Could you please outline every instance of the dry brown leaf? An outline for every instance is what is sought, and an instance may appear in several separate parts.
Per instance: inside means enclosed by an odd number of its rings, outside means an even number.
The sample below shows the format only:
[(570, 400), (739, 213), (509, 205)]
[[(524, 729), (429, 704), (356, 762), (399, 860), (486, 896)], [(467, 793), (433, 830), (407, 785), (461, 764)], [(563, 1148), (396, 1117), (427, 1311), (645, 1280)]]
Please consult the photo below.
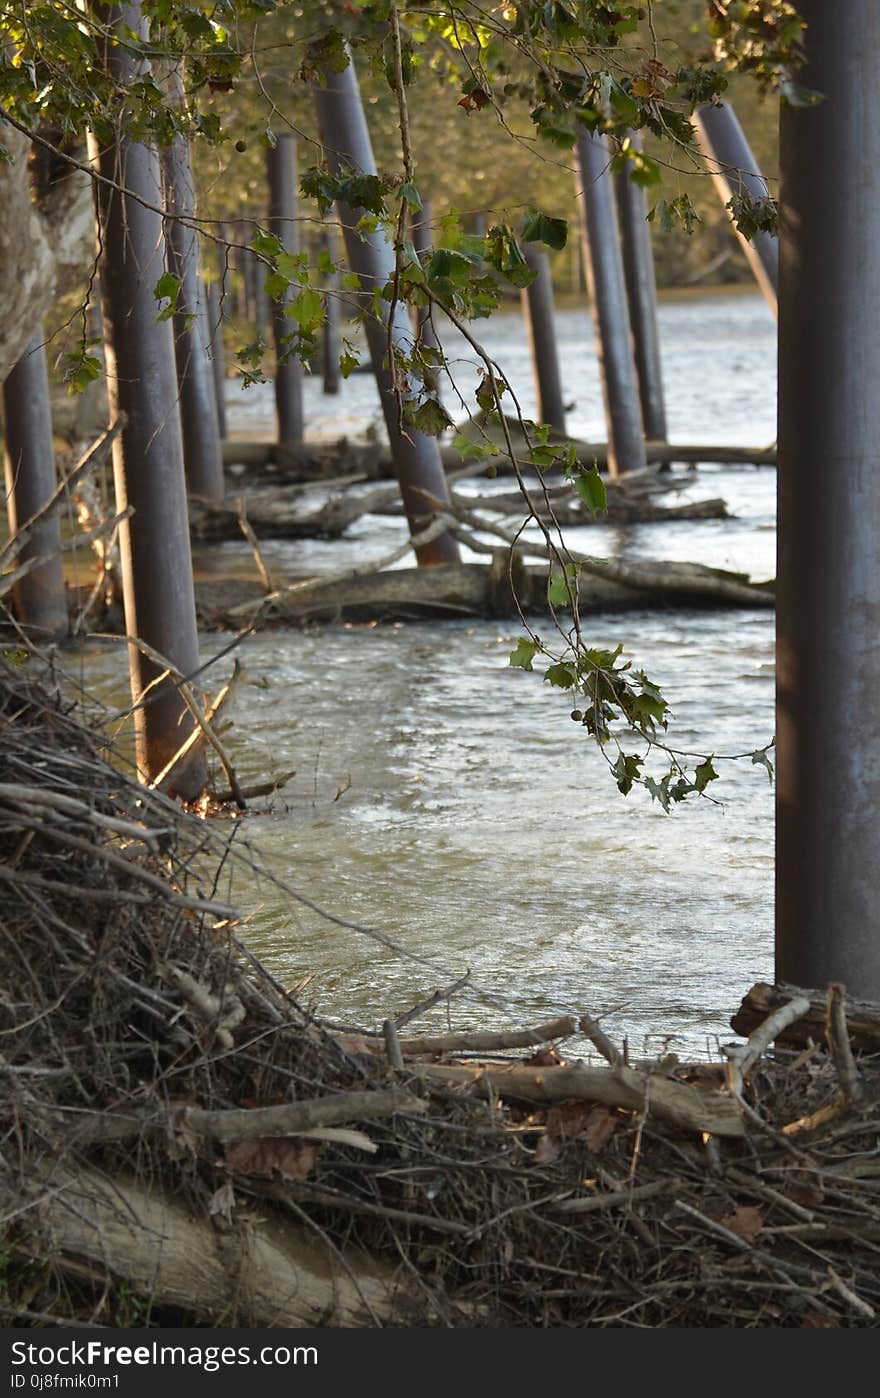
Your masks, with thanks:
[(580, 1137), (594, 1153), (599, 1153), (608, 1144), (616, 1129), (620, 1118), (614, 1111), (604, 1106), (595, 1106), (590, 1112)]
[(319, 1144), (299, 1138), (267, 1137), (250, 1140), (243, 1140), (228, 1143), (225, 1148), (225, 1161), (231, 1168), (245, 1174), (279, 1174), (284, 1178), (299, 1180), (307, 1178), (316, 1163), (320, 1149)]
[(760, 1210), (754, 1206), (738, 1205), (732, 1214), (720, 1220), (723, 1226), (747, 1243), (751, 1245), (763, 1228), (763, 1218)]
[(536, 1147), (533, 1158), (534, 1163), (540, 1165), (548, 1165), (554, 1162), (561, 1155), (562, 1145), (562, 1139), (547, 1132), (540, 1137)]
[(817, 1312), (813, 1312), (806, 1315), (803, 1319), (801, 1328), (814, 1328), (818, 1329), (829, 1328), (839, 1328), (839, 1321), (830, 1314)]
[(203, 1139), (188, 1126), (186, 1115), (186, 1111), (190, 1103), (182, 1103), (170, 1112), (167, 1133), (167, 1146), (169, 1157), (178, 1160), (187, 1156), (197, 1156)]
[(579, 1102), (569, 1102), (550, 1108), (547, 1114), (547, 1132), (555, 1139), (562, 1141), (582, 1140), (593, 1152), (600, 1152), (611, 1138), (620, 1119), (615, 1111), (605, 1106)]
[(210, 1199), (208, 1206), (209, 1215), (218, 1219), (227, 1225), (232, 1226), (232, 1214), (236, 1203), (234, 1189), (230, 1181), (227, 1181), (217, 1189)]

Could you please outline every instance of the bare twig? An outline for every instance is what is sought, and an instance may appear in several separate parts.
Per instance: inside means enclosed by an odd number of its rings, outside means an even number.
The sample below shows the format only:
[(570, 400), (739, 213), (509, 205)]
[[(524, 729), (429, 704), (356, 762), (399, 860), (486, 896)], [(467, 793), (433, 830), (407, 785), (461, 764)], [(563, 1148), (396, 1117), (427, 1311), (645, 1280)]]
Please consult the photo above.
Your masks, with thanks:
[(838, 982), (832, 982), (828, 988), (826, 1040), (840, 1083), (845, 1100), (849, 1104), (859, 1101), (863, 1095), (864, 1087), (854, 1059), (847, 1029), (845, 1006), (845, 986)]

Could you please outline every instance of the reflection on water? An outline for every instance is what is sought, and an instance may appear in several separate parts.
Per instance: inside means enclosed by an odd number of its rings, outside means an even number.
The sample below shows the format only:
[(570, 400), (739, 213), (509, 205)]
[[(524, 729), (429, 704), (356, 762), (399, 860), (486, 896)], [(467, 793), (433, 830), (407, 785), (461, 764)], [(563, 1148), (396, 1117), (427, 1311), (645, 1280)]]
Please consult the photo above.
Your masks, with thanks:
[[(436, 971), (398, 958), (374, 942), (293, 907), (269, 884), (241, 878), (234, 893), (249, 915), (246, 938), (285, 983), (314, 974), (310, 988), (323, 1013), (372, 1025), (465, 970), (505, 1005), (504, 1013), (474, 999), (457, 1001), (453, 1019), (460, 1024), (525, 1023), (581, 1007), (607, 1014), (606, 1028), (638, 1049), (672, 1033), (675, 1047), (701, 1050), (717, 1035), (730, 1039), (727, 1018), (753, 980), (772, 975), (773, 794), (763, 768), (725, 763), (717, 790), (723, 806), (701, 801), (666, 816), (641, 793), (620, 797), (601, 756), (569, 714), (565, 696), (506, 663), (519, 631), (513, 623), (456, 622), (324, 629), (249, 637), (241, 650), (253, 683), (244, 690), (229, 740), (243, 783), (292, 767), (298, 774), (271, 812), (250, 816), (246, 833), (272, 866), (304, 893), (347, 920), (379, 928), (414, 954), (438, 958)], [(771, 739), (773, 726), (773, 622), (766, 612), (674, 612), (600, 618), (587, 624), (591, 642), (624, 647), (664, 689), (675, 711), (670, 740), (700, 754), (750, 751)], [(759, 296), (666, 302), (660, 310), (672, 440), (766, 443), (775, 436), (774, 325)], [(772, 576), (775, 479), (771, 471), (705, 469), (690, 488), (688, 498), (723, 494), (737, 520), (572, 531), (572, 547), (623, 557), (685, 558)], [(585, 319), (570, 312), (559, 317), (572, 432), (596, 438), (603, 434), (595, 357)], [(400, 520), (368, 518), (355, 526), (352, 542), (267, 544), (269, 567), (333, 567), (383, 553), (401, 540)], [(308, 388), (315, 429), (361, 430), (375, 408), (371, 383), (357, 375), (337, 403)], [(533, 412), (528, 362), (517, 323), (510, 316), (480, 328)], [(232, 401), (235, 428), (245, 434), (271, 427), (266, 396)], [(95, 682), (109, 682), (118, 660), (103, 652), (86, 661)], [(230, 564), (245, 557), (238, 545), (222, 546)], [(220, 648), (224, 638), (210, 637), (205, 654)]]

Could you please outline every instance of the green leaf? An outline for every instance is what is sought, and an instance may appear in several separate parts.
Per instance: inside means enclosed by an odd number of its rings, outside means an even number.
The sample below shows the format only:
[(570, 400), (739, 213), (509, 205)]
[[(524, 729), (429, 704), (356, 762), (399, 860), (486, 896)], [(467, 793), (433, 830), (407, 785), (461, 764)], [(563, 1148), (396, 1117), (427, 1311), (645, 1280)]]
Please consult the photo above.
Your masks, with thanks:
[(81, 352), (71, 352), (65, 355), (65, 361), (67, 365), (64, 376), (67, 386), (68, 393), (72, 395), (83, 392), (88, 386), (100, 377), (102, 369), (102, 360), (96, 356)]
[(250, 239), (250, 247), (256, 252), (270, 259), (274, 259), (284, 250), (281, 241), (274, 235), (258, 229)]
[(611, 105), (619, 121), (629, 127), (637, 127), (640, 123), (641, 116), (639, 104), (617, 81), (612, 80), (609, 95)]
[(591, 511), (604, 511), (607, 507), (607, 496), (605, 484), (598, 471), (597, 467), (593, 466), (587, 470), (582, 470), (575, 480), (574, 484), (577, 494)]
[(264, 285), (265, 293), (273, 300), (278, 300), (285, 295), (290, 285), (289, 279), (277, 271), (273, 271), (267, 275)]
[(521, 638), (518, 642), (516, 647), (509, 657), (509, 666), (529, 671), (533, 669), (533, 659), (540, 649), (540, 645), (536, 642), (526, 638)]
[(700, 793), (704, 792), (709, 783), (714, 780), (718, 779), (718, 774), (715, 770), (712, 764), (712, 758), (710, 757), (696, 767), (694, 785), (695, 790)]
[(504, 393), (507, 387), (506, 383), (496, 375), (493, 379), (481, 369), (481, 380), (475, 392), (475, 397), (478, 404), (485, 412), (490, 413), (496, 409), (496, 391), (499, 397)]
[(410, 210), (417, 212), (421, 210), (423, 206), (421, 197), (417, 188), (413, 183), (408, 181), (401, 185), (399, 191), (400, 196), (405, 199)]
[(359, 366), (359, 360), (357, 356), (349, 352), (344, 352), (340, 357), (339, 362), (340, 372), (346, 380), (350, 375)]
[(313, 288), (304, 288), (292, 300), (284, 312), (285, 317), (294, 321), (304, 334), (311, 334), (323, 325), (326, 318), (326, 310), (321, 293)]
[(564, 689), (571, 689), (577, 683), (577, 673), (576, 666), (571, 662), (557, 662), (545, 671), (544, 679), (552, 685)]
[(549, 217), (533, 209), (527, 212), (523, 226), (522, 237), (525, 242), (541, 242), (555, 250), (561, 250), (566, 246), (568, 231), (567, 220)]
[(639, 770), (643, 763), (643, 759), (637, 756), (621, 752), (610, 770), (616, 779), (618, 788), (623, 795), (627, 795), (632, 788), (634, 781), (639, 779), (640, 774)]
[(436, 398), (427, 398), (418, 408), (409, 419), (417, 430), (429, 436), (438, 436), (450, 426), (453, 421), (443, 405)]
[(553, 574), (549, 581), (547, 594), (550, 605), (556, 608), (570, 606), (575, 592), (574, 586), (577, 576), (577, 564), (567, 563), (563, 571)]
[(180, 280), (170, 272), (165, 272), (158, 280), (153, 290), (153, 294), (157, 300), (168, 299), (168, 305), (162, 308), (157, 317), (157, 321), (164, 321), (169, 319), (175, 314), (180, 290)]
[(685, 194), (668, 201), (661, 201), (646, 215), (649, 222), (658, 217), (660, 224), (664, 231), (670, 231), (680, 225), (688, 235), (692, 234), (696, 225), (702, 221), (689, 196)]
[(500, 450), (494, 443), (477, 440), (473, 440), (462, 433), (457, 433), (452, 442), (452, 446), (464, 460), (478, 460), (501, 454)]

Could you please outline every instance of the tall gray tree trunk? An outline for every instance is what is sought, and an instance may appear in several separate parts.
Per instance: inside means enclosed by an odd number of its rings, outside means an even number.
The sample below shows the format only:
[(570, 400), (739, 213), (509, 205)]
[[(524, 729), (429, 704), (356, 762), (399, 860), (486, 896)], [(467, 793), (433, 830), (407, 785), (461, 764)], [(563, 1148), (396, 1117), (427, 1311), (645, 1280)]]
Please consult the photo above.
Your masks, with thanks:
[[(726, 205), (732, 196), (744, 192), (759, 200), (767, 199), (769, 190), (734, 111), (730, 103), (706, 104), (695, 112), (694, 119), (698, 141), (722, 203)], [(757, 282), (771, 308), (776, 316), (779, 273), (779, 248), (777, 236), (761, 230), (750, 241), (736, 229), (737, 237), (745, 253)]]
[(530, 344), (540, 420), (563, 434), (566, 430), (564, 401), (557, 348), (552, 277), (547, 253), (531, 247), (526, 247), (524, 254), (530, 267), (537, 271), (537, 277), (522, 293), (522, 303)]
[[(130, 139), (122, 132), (123, 113), (117, 139), (100, 150), (91, 137), (93, 162), (110, 183), (96, 183), (98, 213), (104, 256), (101, 285), (111, 414), (126, 413), (127, 425), (115, 442), (113, 456), (117, 506), (121, 510), (132, 505), (134, 513), (120, 528), (120, 553), (127, 635), (144, 641), (184, 675), (193, 673), (199, 665), (198, 643), (172, 327), (170, 321), (159, 321), (153, 289), (166, 267), (159, 162), (155, 150)], [(137, 705), (135, 723), (138, 769), (145, 780), (156, 778), (192, 730), (193, 720), (176, 684), (132, 643), (129, 647), (132, 696)], [(173, 787), (182, 797), (193, 798), (203, 789), (206, 775), (204, 756), (198, 746), (174, 775)], [(95, 5), (96, 15), (114, 32), (144, 32), (139, 4), (116, 7)], [(136, 76), (135, 64), (125, 46), (108, 44), (103, 59), (123, 90)]]
[[(392, 377), (387, 363), (388, 331), (386, 309), (381, 320), (368, 313), (366, 324), (368, 344), (388, 434), (392, 460), (411, 534), (420, 533), (432, 519), (431, 498), (449, 502), (448, 487), (436, 438), (401, 426)], [(377, 172), (353, 62), (341, 73), (325, 70), (322, 84), (314, 88), (322, 138), (330, 169), (338, 171), (344, 161), (364, 174)], [(363, 238), (354, 230), (361, 213), (340, 203), (339, 214), (345, 238), (349, 265), (360, 278), (365, 306), (371, 306), (374, 288), (384, 288), (394, 271), (394, 250), (383, 232), (367, 233)], [(454, 536), (448, 532), (416, 549), (417, 562), (426, 566), (460, 561), (460, 552)], [(409, 354), (414, 340), (404, 305), (398, 303), (391, 326), (391, 340)]]
[(608, 440), (608, 465), (611, 476), (644, 467), (646, 461), (637, 376), (634, 362), (629, 315), (607, 140), (582, 128), (576, 141), (580, 179), (578, 199), (582, 223), (584, 261), (594, 321), (604, 395)]
[(225, 395), (226, 374), (224, 358), (223, 319), (220, 300), (220, 282), (213, 281), (202, 285), (207, 309), (209, 337), (208, 342), (208, 349), (210, 357), (219, 435), (223, 440), (228, 436)]
[[(323, 393), (333, 395), (339, 394), (341, 381), (340, 361), (341, 345), (341, 311), (339, 295), (340, 279), (338, 272), (333, 272), (327, 280), (326, 289), (326, 317), (322, 332), (322, 363)], [(337, 260), (337, 239), (335, 229), (328, 226), (323, 235), (324, 248), (335, 267)]]
[[(425, 200), (421, 209), (414, 214), (412, 220), (412, 237), (413, 245), (420, 259), (424, 259), (431, 250), (434, 240), (434, 234), (432, 224), (432, 206), (430, 200)], [(416, 308), (414, 315), (416, 331), (422, 345), (426, 348), (439, 351), (441, 347), (433, 315), (430, 307)]]
[(876, 0), (848, 0), (844, 16), (823, 0), (798, 0), (806, 28), (807, 66), (799, 80), (824, 95), (816, 107), (782, 110), (780, 224), (777, 657), (777, 978), (813, 988), (841, 979), (859, 997), (880, 1000), (880, 901), (876, 890), (880, 861), (880, 403), (880, 85), (877, 80), (880, 13)]
[[(3, 386), (5, 440), (4, 459), (7, 510), (10, 535), (15, 535), (48, 501), (57, 487), (48, 378), (42, 330), (35, 334), (18, 363), (8, 375)], [(39, 557), (47, 560), (15, 583), (12, 599), (18, 624), (37, 640), (65, 638), (69, 630), (62, 557), (59, 515), (55, 513), (34, 527), (17, 558), (20, 564)]]
[[(616, 178), (616, 189), (624, 271), (644, 431), (649, 440), (664, 441), (668, 438), (661, 361), (654, 261), (645, 194), (624, 168)], [(638, 133), (631, 132), (630, 141), (638, 148), (642, 147)]]
[[(208, 351), (209, 332), (206, 301), (201, 277), (198, 238), (194, 225), (196, 202), (188, 139), (180, 134), (161, 152), (167, 227), (169, 270), (179, 279), (179, 291), (173, 324), (186, 478), (191, 493), (215, 501), (222, 501), (225, 491), (219, 427), (212, 368)], [(170, 74), (170, 87), (178, 104), (183, 103), (183, 89), (179, 68)]]
[[(304, 435), (302, 364), (286, 342), (296, 328), (285, 316), (283, 302), (273, 302), (272, 323), (276, 354), (275, 389), (277, 425), (277, 438), (279, 445), (296, 445), (302, 442)], [(298, 214), (296, 140), (291, 134), (286, 133), (277, 138), (277, 144), (267, 150), (267, 170), (269, 189), (269, 209), (268, 228), (282, 243), (289, 253), (296, 255), (300, 249)]]

